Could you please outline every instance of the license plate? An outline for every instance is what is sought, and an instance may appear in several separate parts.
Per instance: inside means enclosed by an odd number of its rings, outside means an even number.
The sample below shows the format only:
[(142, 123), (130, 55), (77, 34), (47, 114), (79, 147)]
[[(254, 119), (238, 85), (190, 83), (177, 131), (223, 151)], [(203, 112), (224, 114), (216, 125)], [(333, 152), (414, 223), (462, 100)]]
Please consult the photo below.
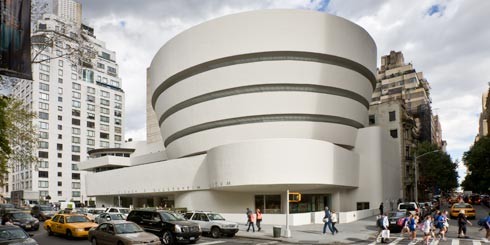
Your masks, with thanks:
[(31, 225), (26, 225), (26, 228), (31, 228)]
[(190, 237), (191, 242), (193, 240), (195, 240), (195, 237)]

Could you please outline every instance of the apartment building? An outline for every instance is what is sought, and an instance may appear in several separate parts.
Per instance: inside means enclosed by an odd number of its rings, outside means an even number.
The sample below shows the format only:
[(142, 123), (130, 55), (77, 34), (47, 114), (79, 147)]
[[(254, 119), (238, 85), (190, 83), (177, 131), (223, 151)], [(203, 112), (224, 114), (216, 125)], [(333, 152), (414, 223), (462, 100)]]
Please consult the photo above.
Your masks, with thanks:
[(402, 187), (401, 194), (405, 199), (413, 200), (414, 169), (413, 162), (413, 157), (414, 149), (419, 142), (428, 141), (434, 143), (444, 150), (446, 143), (442, 139), (442, 131), (438, 116), (433, 114), (431, 108), (430, 87), (422, 72), (417, 72), (412, 63), (405, 63), (403, 53), (392, 51), (389, 54), (381, 57), (381, 65), (378, 70), (376, 87), (373, 93), (372, 100), (370, 104), (369, 119), (371, 125), (377, 125), (388, 130), (391, 136), (400, 142)]
[[(479, 127), (478, 134), (475, 141), (477, 141), (481, 137), (487, 136), (489, 135), (490, 123), (490, 113), (489, 109), (490, 101), (489, 95), (490, 91), (490, 88), (486, 91), (486, 92), (482, 94), (482, 112), (480, 113), (479, 122)], [(490, 82), (489, 85), (490, 86)]]
[[(85, 193), (84, 172), (78, 169), (78, 163), (87, 159), (89, 150), (101, 147), (108, 148), (119, 148), (123, 142), (124, 128), (124, 92), (121, 87), (121, 81), (115, 52), (107, 49), (104, 42), (97, 39), (92, 28), (74, 21), (70, 18), (71, 11), (62, 16), (47, 14), (35, 23), (32, 36), (33, 42), (32, 54), (35, 60), (33, 67), (33, 80), (20, 82), (13, 88), (13, 95), (25, 102), (28, 108), (36, 113), (37, 117), (33, 122), (37, 128), (39, 141), (35, 153), (39, 160), (35, 165), (11, 163), (12, 168), (9, 175), (7, 196), (11, 197), (12, 202), (45, 200), (53, 202), (68, 201), (87, 203), (88, 199)], [(69, 0), (60, 0), (54, 2), (71, 5), (76, 3)]]

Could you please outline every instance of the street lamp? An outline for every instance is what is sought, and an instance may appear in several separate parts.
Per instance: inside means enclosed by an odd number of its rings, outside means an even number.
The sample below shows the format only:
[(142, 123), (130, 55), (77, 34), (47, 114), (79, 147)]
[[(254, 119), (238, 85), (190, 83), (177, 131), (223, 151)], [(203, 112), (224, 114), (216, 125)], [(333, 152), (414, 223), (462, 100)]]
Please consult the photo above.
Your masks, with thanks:
[(423, 154), (418, 156), (415, 154), (414, 158), (415, 170), (415, 202), (418, 203), (418, 166), (417, 159), (428, 154), (439, 152), (439, 150), (435, 150), (433, 151), (427, 152)]

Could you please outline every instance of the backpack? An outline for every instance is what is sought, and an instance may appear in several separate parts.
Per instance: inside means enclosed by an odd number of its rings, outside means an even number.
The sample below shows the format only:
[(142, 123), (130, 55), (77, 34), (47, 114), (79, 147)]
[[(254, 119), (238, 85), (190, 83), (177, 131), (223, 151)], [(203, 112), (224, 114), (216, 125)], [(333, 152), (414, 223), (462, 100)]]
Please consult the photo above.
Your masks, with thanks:
[(402, 227), (404, 226), (405, 222), (405, 218), (401, 217), (403, 218), (399, 218), (397, 221), (397, 226)]
[(478, 221), (478, 225), (482, 227), (487, 228), (487, 223), (486, 225), (487, 221), (487, 218), (482, 218)]

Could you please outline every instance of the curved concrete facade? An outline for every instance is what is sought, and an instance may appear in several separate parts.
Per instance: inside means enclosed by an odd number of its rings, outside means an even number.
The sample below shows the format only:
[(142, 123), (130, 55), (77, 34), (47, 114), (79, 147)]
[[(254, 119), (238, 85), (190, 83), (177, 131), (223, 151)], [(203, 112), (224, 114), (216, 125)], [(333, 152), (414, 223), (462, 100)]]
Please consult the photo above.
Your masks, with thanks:
[(257, 139), (286, 138), (297, 138), (321, 140), (354, 148), (356, 131), (366, 125), (368, 106), (373, 89), (374, 73), (376, 66), (376, 46), (367, 32), (358, 26), (342, 18), (317, 12), (297, 10), (264, 10), (231, 15), (213, 20), (194, 27), (176, 36), (159, 50), (148, 69), (153, 106), (160, 124), (161, 133), (170, 159), (206, 152), (217, 146)]

